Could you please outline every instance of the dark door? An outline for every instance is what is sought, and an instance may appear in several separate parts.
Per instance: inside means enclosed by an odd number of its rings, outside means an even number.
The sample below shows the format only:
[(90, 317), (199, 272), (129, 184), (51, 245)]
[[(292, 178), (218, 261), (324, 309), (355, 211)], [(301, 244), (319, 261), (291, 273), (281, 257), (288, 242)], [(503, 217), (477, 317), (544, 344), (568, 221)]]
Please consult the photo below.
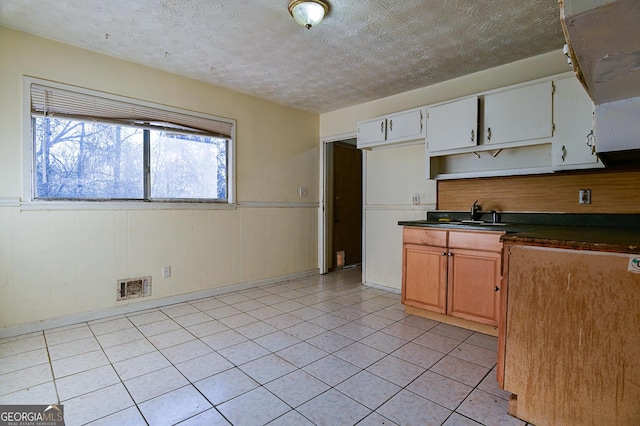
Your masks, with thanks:
[[(362, 152), (354, 146), (336, 141), (334, 145), (333, 156), (334, 175), (333, 186), (334, 205), (333, 203), (332, 261), (333, 269), (345, 266), (360, 264), (362, 260)], [(340, 260), (344, 260), (344, 265), (340, 264)]]

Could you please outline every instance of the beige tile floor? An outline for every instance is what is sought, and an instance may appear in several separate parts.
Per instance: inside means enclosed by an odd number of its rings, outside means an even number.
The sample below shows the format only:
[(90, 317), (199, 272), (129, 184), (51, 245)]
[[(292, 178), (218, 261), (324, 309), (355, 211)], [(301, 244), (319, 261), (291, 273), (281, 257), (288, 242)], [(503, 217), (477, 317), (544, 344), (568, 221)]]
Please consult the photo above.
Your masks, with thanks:
[(360, 285), (360, 269), (349, 269), (330, 274), (254, 288), (213, 297), (0, 340), (0, 404), (64, 404), (66, 425), (267, 425), (525, 425), (507, 414), (507, 393), (499, 389), (495, 381), (496, 338), (405, 314), (398, 295)]

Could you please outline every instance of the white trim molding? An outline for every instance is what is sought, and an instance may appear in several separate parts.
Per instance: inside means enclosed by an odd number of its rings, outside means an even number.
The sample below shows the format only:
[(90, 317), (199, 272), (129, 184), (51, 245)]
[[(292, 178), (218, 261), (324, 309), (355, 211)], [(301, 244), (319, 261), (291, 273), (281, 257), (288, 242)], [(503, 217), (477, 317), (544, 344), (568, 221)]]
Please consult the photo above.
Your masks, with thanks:
[(319, 208), (319, 202), (298, 203), (290, 202), (242, 202), (237, 204), (238, 208)]
[(401, 294), (401, 289), (391, 287), (379, 284), (369, 282), (365, 282), (362, 284), (368, 287), (373, 288), (390, 292), (397, 294)]
[(365, 206), (365, 210), (414, 210), (419, 211), (436, 210), (436, 204), (429, 204), (407, 205), (395, 205), (373, 204), (369, 204)]
[(21, 203), (20, 198), (6, 198), (0, 197), (0, 207), (20, 207)]

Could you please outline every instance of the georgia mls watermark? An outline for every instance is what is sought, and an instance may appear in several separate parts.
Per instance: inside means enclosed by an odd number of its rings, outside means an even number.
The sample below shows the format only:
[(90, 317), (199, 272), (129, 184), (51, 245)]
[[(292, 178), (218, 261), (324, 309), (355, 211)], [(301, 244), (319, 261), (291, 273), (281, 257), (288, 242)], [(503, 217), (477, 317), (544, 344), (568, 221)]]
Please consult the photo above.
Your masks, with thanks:
[(0, 426), (64, 426), (64, 414), (62, 405), (0, 405)]

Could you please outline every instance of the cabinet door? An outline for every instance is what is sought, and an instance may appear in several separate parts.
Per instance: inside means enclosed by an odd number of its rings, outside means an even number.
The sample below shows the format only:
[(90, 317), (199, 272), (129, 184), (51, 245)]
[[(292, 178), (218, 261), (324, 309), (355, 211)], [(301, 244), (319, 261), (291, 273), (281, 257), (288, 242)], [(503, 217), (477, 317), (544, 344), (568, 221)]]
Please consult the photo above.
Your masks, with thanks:
[(357, 138), (357, 146), (358, 148), (374, 146), (386, 142), (386, 119), (381, 118), (358, 123)]
[(403, 249), (403, 268), (402, 303), (424, 309), (444, 314), (446, 309), (447, 263), (446, 248), (404, 244)]
[(387, 118), (387, 142), (393, 142), (423, 138), (425, 137), (424, 124), (424, 114), (422, 109), (417, 109), (389, 115)]
[(496, 144), (546, 138), (551, 138), (553, 134), (552, 103), (552, 97), (553, 87), (551, 82), (544, 82), (529, 86), (521, 87), (500, 92), (489, 94), (484, 97), (484, 144)]
[(596, 155), (595, 139), (593, 135), (594, 125), (594, 105), (584, 88), (575, 76), (555, 81), (554, 107), (555, 137), (553, 144), (553, 165), (556, 170), (567, 169), (604, 167)]
[(429, 108), (427, 117), (427, 152), (434, 152), (467, 147), (476, 145), (478, 138), (477, 130), (478, 116), (478, 97), (474, 96), (453, 102)]
[(484, 252), (472, 250), (456, 249), (449, 249), (448, 277), (447, 314), (458, 317), (494, 326), (498, 325), (499, 309), (499, 287), (501, 283), (501, 254), (496, 252)]

